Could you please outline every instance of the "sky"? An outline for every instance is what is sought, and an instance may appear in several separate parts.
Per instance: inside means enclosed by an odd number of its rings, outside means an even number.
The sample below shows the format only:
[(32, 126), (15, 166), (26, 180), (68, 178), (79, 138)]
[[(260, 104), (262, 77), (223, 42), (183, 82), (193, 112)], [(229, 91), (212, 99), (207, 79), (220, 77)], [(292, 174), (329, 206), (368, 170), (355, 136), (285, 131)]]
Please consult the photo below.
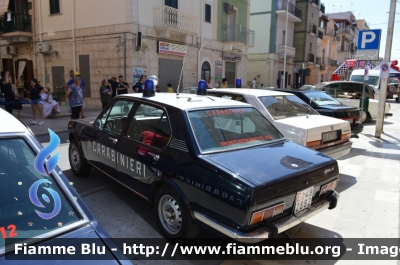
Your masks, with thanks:
[[(388, 27), (389, 13), (391, 0), (320, 0), (325, 6), (325, 13), (331, 13), (352, 11), (356, 18), (357, 19), (365, 19), (370, 29), (382, 29), (379, 57), (385, 58), (386, 39)], [(400, 1), (397, 1), (396, 6), (396, 12), (394, 25), (392, 46), (390, 59), (400, 59)]]

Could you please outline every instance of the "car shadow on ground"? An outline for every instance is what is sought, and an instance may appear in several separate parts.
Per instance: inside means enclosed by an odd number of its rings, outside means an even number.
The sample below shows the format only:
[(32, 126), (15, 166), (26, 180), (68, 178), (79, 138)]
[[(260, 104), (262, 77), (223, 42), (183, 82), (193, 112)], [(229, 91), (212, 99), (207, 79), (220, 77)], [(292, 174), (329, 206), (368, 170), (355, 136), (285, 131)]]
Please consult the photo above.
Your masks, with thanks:
[[(367, 121), (362, 125), (367, 126), (374, 126), (376, 125), (376, 121), (378, 120), (369, 120)], [(395, 123), (385, 120), (384, 121), (384, 125), (391, 125)]]
[(350, 188), (356, 184), (357, 182), (357, 178), (354, 177), (346, 174), (340, 174), (339, 177), (339, 182), (335, 190), (340, 193)]
[(74, 186), (82, 198), (88, 195), (116, 184), (110, 178), (93, 167), (91, 171), (87, 177), (83, 178), (75, 176), (70, 169), (63, 172), (73, 186)]

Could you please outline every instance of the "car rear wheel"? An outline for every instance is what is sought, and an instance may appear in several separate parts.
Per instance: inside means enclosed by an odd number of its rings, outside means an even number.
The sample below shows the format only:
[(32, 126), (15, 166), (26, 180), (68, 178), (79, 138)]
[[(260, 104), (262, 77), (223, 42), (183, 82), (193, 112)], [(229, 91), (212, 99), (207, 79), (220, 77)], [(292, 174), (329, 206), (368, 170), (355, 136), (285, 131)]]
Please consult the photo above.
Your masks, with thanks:
[(368, 112), (364, 111), (362, 111), (361, 118), (362, 125), (363, 124), (367, 121), (369, 120), (369, 116)]
[(189, 211), (187, 207), (180, 196), (175, 190), (168, 186), (162, 186), (157, 192), (155, 197), (154, 204), (154, 210), (158, 218), (159, 223), (161, 230), (165, 237), (170, 238), (178, 239), (179, 238), (184, 239), (195, 238), (199, 231), (199, 229), (190, 215)]
[(70, 142), (69, 149), (69, 160), (72, 172), (77, 176), (80, 177), (86, 177), (90, 172), (92, 167), (87, 161), (84, 157), (80, 149), (76, 140), (75, 139)]

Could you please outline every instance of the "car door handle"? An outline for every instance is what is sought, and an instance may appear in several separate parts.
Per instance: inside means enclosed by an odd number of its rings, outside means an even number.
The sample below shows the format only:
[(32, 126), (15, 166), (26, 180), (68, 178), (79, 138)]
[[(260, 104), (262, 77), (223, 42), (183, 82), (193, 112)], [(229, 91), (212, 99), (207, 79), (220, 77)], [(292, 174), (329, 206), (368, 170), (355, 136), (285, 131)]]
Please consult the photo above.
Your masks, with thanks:
[(113, 141), (113, 142), (115, 145), (118, 141), (118, 139), (110, 137), (108, 138)]

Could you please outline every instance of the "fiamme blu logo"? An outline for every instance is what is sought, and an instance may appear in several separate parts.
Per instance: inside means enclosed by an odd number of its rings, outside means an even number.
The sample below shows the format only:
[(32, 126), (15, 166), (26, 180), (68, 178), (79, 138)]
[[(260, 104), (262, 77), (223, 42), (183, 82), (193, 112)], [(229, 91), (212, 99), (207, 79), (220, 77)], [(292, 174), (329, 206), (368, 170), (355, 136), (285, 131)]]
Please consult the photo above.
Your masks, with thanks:
[[(31, 201), (35, 206), (44, 210), (47, 210), (46, 213), (36, 210), (34, 211), (43, 219), (48, 220), (53, 218), (58, 215), (61, 209), (61, 200), (59, 195), (56, 191), (51, 188), (45, 187), (40, 187), (44, 184), (52, 184), (51, 180), (45, 179), (41, 179), (32, 184), (29, 190), (29, 197)], [(59, 159), (59, 151), (52, 157), (46, 160), (57, 148), (60, 144), (60, 139), (52, 130), (48, 129), (50, 136), (50, 140), (49, 144), (38, 153), (35, 160), (34, 165), (37, 172), (44, 176), (48, 176), (54, 170), (58, 163)], [(47, 207), (41, 202), (40, 198), (48, 204), (52, 201), (54, 201), (54, 207), (49, 214)], [(49, 196), (43, 193), (43, 189), (47, 191), (52, 198), (50, 200)]]

